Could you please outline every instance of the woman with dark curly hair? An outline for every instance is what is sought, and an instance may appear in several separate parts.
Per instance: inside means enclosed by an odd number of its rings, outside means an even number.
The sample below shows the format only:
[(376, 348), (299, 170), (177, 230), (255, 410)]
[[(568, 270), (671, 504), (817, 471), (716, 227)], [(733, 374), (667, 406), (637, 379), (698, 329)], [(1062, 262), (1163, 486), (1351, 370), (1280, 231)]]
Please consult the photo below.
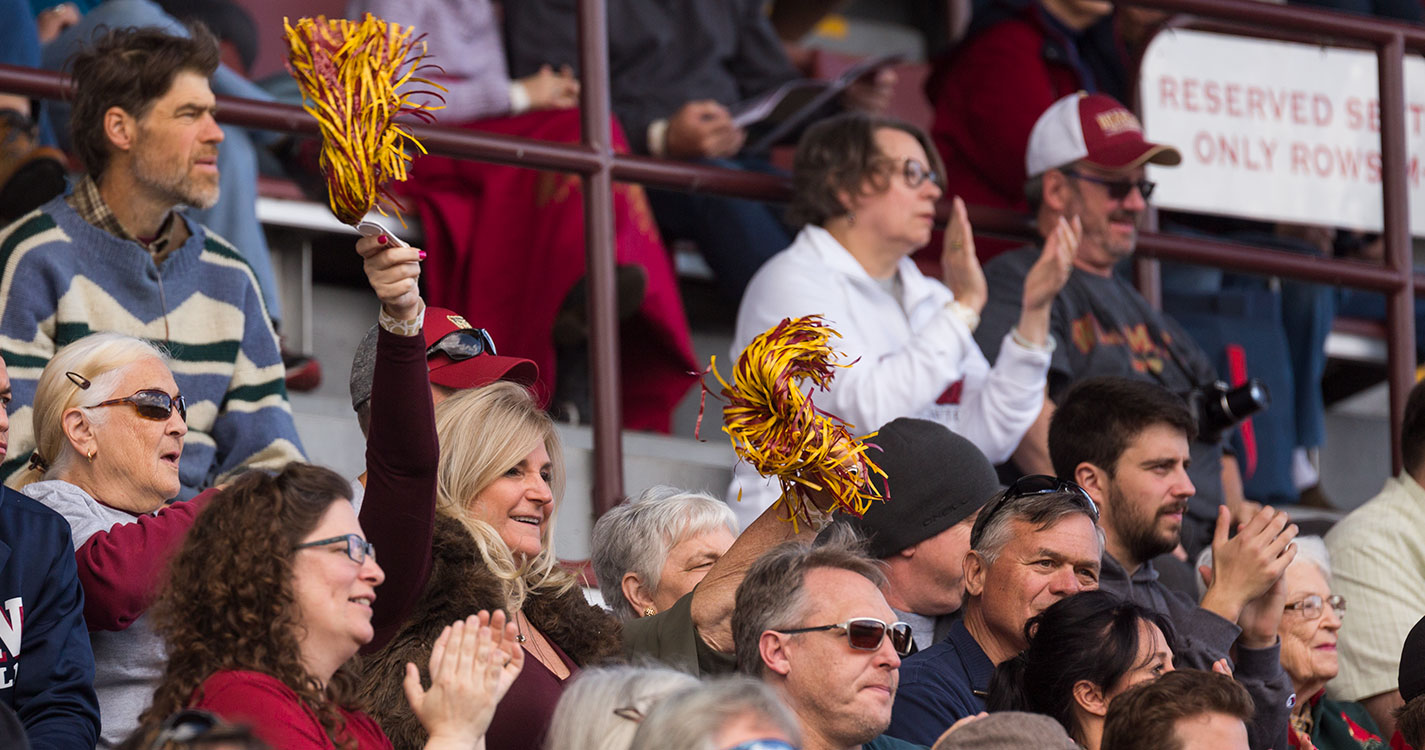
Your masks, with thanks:
[[(349, 501), (349, 483), (329, 469), (294, 463), (275, 476), (250, 472), (220, 494), (196, 520), (172, 565), (170, 582), (153, 608), (153, 620), (169, 651), (165, 675), (129, 747), (145, 747), (166, 717), (183, 706), (210, 710), (228, 720), (252, 724), (265, 742), (285, 750), (328, 748), (359, 750), (391, 747), (376, 723), (356, 708), (357, 676), (347, 663), (374, 635), (371, 621), (375, 590), (385, 579)], [(479, 613), (443, 628), (433, 642), (428, 663), (433, 685), (425, 690), (415, 664), (405, 664), (403, 684), (410, 711), (430, 733), (425, 748), (479, 748), (496, 704), (522, 668), (523, 654), (515, 644), (517, 629), (500, 614)]]
[(1022, 711), (1047, 715), (1059, 721), (1078, 744), (1087, 750), (1098, 750), (1109, 702), (1129, 688), (1173, 671), (1173, 630), (1165, 617), (1106, 591), (1085, 591), (1057, 602), (1026, 623), (1025, 632), (1029, 646), (1017, 656), (998, 665), (990, 683), (986, 704), (989, 711)]

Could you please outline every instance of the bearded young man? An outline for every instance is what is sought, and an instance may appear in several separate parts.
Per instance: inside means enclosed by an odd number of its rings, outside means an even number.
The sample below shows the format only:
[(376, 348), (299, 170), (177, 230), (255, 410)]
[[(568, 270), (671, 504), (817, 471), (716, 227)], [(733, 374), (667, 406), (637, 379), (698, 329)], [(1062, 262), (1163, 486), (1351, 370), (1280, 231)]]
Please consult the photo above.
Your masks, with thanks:
[(215, 40), (200, 28), (184, 39), (153, 29), (124, 28), (109, 32), (73, 60), (75, 91), (70, 122), (73, 147), (87, 173), (72, 190), (0, 230), (0, 351), (12, 369), (15, 426), (0, 476), (10, 476), (24, 468), (34, 446), (30, 412), (38, 375), (55, 350), (94, 331), (112, 331), (147, 339), (165, 347), (174, 356), (174, 376), (188, 404), (188, 430), (180, 470), (182, 498), (249, 467), (274, 470), (303, 457), (288, 403), (279, 348), (252, 269), (235, 248), (177, 210), (182, 206), (211, 207), (219, 198), (217, 156), (223, 136), (214, 118), (216, 104), (208, 82), (220, 59)]
[(1281, 668), (1277, 630), (1284, 610), (1286, 593), (1280, 577), (1295, 555), (1296, 528), (1284, 514), (1265, 506), (1229, 538), (1229, 511), (1220, 507), (1212, 542), (1213, 558), (1209, 587), (1200, 604), (1161, 583), (1151, 560), (1178, 547), (1185, 510), (1196, 489), (1187, 474), (1196, 423), (1183, 398), (1149, 381), (1102, 376), (1081, 381), (1066, 392), (1049, 425), (1048, 444), (1057, 476), (1078, 483), (1098, 505), (1105, 544), (1099, 586), (1169, 617), (1179, 638), (1173, 645), (1174, 662), (1187, 668), (1210, 669), (1218, 660), (1231, 659), (1237, 677), (1251, 692), (1257, 709), (1248, 729), (1252, 750), (1287, 747), (1288, 710), (1293, 702), (1291, 682)]

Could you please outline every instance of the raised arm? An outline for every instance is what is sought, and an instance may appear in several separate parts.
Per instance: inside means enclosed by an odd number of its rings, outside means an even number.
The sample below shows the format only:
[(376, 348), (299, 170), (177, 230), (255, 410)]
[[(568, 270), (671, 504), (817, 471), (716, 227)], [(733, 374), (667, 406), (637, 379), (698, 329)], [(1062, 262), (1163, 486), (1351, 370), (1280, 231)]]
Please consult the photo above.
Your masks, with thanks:
[(377, 359), (373, 374), (370, 427), (366, 453), (367, 483), (359, 521), (368, 539), (376, 548), (387, 579), (378, 589), (372, 621), (376, 637), (362, 649), (367, 652), (379, 649), (396, 633), (421, 595), (429, 573), (439, 454), (421, 324), (425, 307), (417, 291), (420, 249), (390, 246), (379, 237), (367, 237), (357, 243), (368, 279), (382, 304), (381, 327), (377, 341)]

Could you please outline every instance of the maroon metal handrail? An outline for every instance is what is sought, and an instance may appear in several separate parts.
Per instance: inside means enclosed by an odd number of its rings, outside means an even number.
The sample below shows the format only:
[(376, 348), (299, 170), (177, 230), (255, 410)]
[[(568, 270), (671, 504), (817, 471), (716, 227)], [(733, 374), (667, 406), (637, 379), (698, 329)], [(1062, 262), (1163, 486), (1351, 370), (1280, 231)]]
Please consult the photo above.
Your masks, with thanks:
[[(432, 154), (533, 168), (571, 172), (583, 175), (590, 289), (591, 367), (594, 408), (594, 508), (599, 514), (622, 498), (612, 207), (612, 180), (635, 182), (654, 187), (696, 191), (775, 202), (787, 200), (790, 182), (778, 177), (613, 153), (604, 0), (579, 0), (579, 22), (583, 143), (560, 144), (439, 126), (418, 125), (412, 129)], [(1393, 467), (1400, 470), (1400, 418), (1414, 374), (1413, 293), (1425, 291), (1425, 276), (1412, 273), (1409, 243), (1403, 81), (1404, 51), (1425, 52), (1425, 28), (1321, 10), (1265, 4), (1248, 0), (1122, 0), (1130, 4), (1314, 35), (1325, 40), (1365, 43), (1376, 49), (1379, 60), (1386, 263), (1382, 267), (1349, 260), (1313, 259), (1269, 249), (1148, 232), (1139, 236), (1138, 253), (1144, 256), (1385, 292), (1389, 299), (1387, 318)], [(219, 118), (225, 123), (314, 136), (318, 127), (299, 107), (222, 97)], [(40, 98), (62, 98), (69, 81), (56, 73), (0, 65), (0, 90)], [(1002, 210), (970, 207), (977, 233), (1029, 239), (1036, 235), (1026, 217)]]

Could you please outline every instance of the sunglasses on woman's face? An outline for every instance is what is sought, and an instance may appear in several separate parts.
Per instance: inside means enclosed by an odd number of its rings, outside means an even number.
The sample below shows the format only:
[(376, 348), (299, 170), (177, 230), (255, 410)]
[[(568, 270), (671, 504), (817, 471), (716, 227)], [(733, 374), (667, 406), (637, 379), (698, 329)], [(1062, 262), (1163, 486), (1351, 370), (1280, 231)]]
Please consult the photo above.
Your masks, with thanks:
[(145, 389), (126, 397), (108, 400), (97, 404), (94, 408), (126, 404), (133, 406), (140, 417), (157, 421), (167, 421), (175, 408), (178, 412), (181, 419), (186, 422), (186, 403), (182, 395), (174, 396), (157, 389)]

